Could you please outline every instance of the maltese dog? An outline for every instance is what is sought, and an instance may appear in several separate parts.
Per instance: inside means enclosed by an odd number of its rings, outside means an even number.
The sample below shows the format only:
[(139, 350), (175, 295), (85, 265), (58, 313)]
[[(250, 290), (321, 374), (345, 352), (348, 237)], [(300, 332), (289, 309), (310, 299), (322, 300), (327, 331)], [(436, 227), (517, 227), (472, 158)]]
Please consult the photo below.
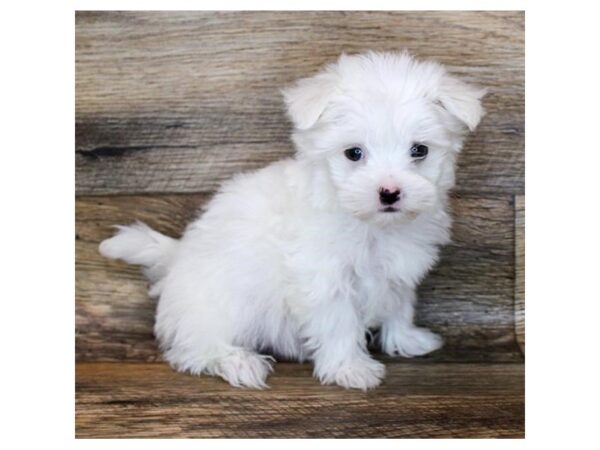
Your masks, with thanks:
[(282, 91), (293, 128), (292, 137), (297, 154), (251, 173), (237, 175), (225, 183), (179, 240), (162, 235), (141, 223), (120, 227), (118, 233), (100, 244), (100, 254), (142, 266), (151, 284), (150, 295), (159, 298), (154, 331), (165, 358), (176, 370), (220, 376), (235, 387), (264, 388), (275, 357), (314, 362), (314, 375), (320, 382), (365, 390), (377, 386), (384, 376), (385, 366), (371, 357), (366, 346), (369, 329), (377, 329), (376, 338), (384, 353), (409, 357), (427, 354), (443, 346), (440, 336), (413, 324), (417, 285), (437, 260), (439, 247), (449, 242), (448, 192), (455, 183), (455, 162), (467, 130), (474, 131), (484, 112), (480, 101), (485, 92), (456, 79), (435, 62), (419, 61), (406, 53), (368, 53), (360, 55), (344, 55), (318, 73)]

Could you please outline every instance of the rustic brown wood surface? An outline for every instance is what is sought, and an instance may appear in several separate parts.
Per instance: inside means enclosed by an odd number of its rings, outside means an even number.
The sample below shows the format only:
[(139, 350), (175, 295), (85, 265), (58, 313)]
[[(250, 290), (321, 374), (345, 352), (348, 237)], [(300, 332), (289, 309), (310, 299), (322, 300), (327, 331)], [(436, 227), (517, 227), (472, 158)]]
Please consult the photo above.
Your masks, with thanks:
[[(523, 12), (288, 12), (78, 12), (76, 16), (76, 335), (77, 378), (76, 393), (76, 433), (78, 437), (523, 437), (524, 265), (524, 16)], [(178, 236), (222, 181), (237, 172), (262, 167), (293, 152), (279, 89), (296, 79), (313, 74), (322, 64), (333, 61), (342, 52), (404, 49), (420, 57), (436, 59), (467, 80), (490, 89), (484, 101), (487, 114), (478, 130), (468, 139), (460, 159), (454, 200), (454, 243), (444, 249), (440, 263), (421, 286), (418, 321), (446, 337), (446, 347), (421, 361), (384, 358), (389, 371), (382, 387), (367, 394), (320, 386), (312, 379), (310, 366), (279, 362), (267, 392), (236, 390), (217, 379), (177, 374), (161, 362), (152, 333), (154, 306), (139, 268), (103, 259), (97, 252), (98, 243), (112, 233), (111, 225), (141, 220), (170, 236)]]
[(460, 160), (457, 190), (465, 193), (523, 193), (524, 97), (524, 15), (520, 12), (454, 12), (193, 12), (158, 13), (154, 12), (78, 12), (76, 26), (76, 185), (79, 194), (212, 191), (233, 173), (262, 166), (293, 153), (279, 89), (296, 79), (313, 74), (322, 64), (333, 61), (342, 52), (408, 49), (421, 58), (433, 58), (447, 65), (451, 71), (490, 90), (484, 102), (488, 113), (476, 134), (469, 139)]
[[(521, 355), (514, 338), (515, 323), (513, 305), (514, 275), (513, 226), (512, 205), (509, 199), (475, 198), (453, 198), (452, 207), (456, 218), (453, 235), (454, 243), (443, 250), (441, 265), (433, 271), (420, 288), (419, 322), (434, 329), (445, 337), (447, 342), (445, 349), (430, 356), (437, 360), (520, 361)], [(147, 295), (147, 286), (139, 268), (103, 258), (98, 252), (98, 243), (114, 232), (112, 225), (142, 220), (158, 230), (177, 238), (207, 196), (203, 194), (190, 195), (118, 196), (79, 197), (76, 203), (76, 254), (77, 258), (76, 277), (77, 299), (76, 303), (77, 353), (78, 360), (99, 360), (106, 361), (131, 360), (154, 361), (159, 358), (152, 334), (154, 303)]]
[(517, 341), (523, 353), (525, 350), (525, 196), (516, 196), (515, 201), (515, 250), (516, 254), (515, 281), (515, 315), (516, 335)]
[(274, 374), (269, 379), (270, 389), (262, 391), (235, 389), (219, 379), (211, 377), (198, 377), (176, 373), (165, 364), (78, 363), (76, 367), (76, 437), (193, 437), (284, 438), (313, 437), (364, 438), (401, 437), (424, 438), (459, 437), (484, 438), (501, 437), (524, 438), (523, 364), (395, 363), (387, 365), (388, 376), (380, 387), (366, 393), (333, 386), (322, 386), (312, 377), (310, 366), (290, 363), (278, 363)]

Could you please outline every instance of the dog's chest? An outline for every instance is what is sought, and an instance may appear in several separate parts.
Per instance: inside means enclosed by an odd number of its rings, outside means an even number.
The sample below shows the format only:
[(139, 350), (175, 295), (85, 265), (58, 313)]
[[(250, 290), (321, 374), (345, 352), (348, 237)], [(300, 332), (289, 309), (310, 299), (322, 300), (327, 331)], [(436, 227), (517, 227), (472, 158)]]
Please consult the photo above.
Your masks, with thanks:
[(352, 258), (351, 274), (354, 294), (353, 301), (363, 317), (368, 326), (378, 326), (391, 310), (398, 307), (399, 302), (409, 301), (407, 293), (411, 291), (430, 268), (436, 258), (437, 250), (435, 246), (404, 239), (400, 236), (388, 236), (384, 238), (377, 236), (370, 236), (354, 247), (355, 253)]

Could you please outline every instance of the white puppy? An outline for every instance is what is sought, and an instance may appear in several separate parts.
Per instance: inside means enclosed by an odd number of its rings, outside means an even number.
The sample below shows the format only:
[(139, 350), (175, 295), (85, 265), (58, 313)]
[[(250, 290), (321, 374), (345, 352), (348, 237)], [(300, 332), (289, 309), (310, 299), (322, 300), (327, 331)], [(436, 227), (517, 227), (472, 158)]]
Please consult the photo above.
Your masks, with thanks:
[(314, 362), (314, 374), (321, 382), (365, 390), (380, 384), (385, 366), (368, 355), (365, 332), (370, 328), (380, 327), (379, 338), (383, 351), (390, 355), (417, 356), (436, 350), (443, 344), (439, 335), (413, 325), (416, 286), (436, 261), (439, 247), (449, 241), (448, 190), (454, 185), (455, 161), (467, 129), (474, 130), (484, 112), (479, 101), (485, 93), (452, 77), (438, 63), (417, 61), (406, 53), (370, 53), (353, 56), (344, 55), (313, 77), (302, 80), (283, 92), (292, 124), (296, 155), (249, 174), (238, 175), (223, 185), (198, 219), (188, 226), (181, 240), (170, 239), (140, 223), (126, 227), (100, 245), (101, 254), (143, 266), (152, 284), (150, 295), (159, 297), (154, 331), (167, 361), (178, 370), (221, 376), (234, 386), (263, 388), (274, 358), (263, 353)]

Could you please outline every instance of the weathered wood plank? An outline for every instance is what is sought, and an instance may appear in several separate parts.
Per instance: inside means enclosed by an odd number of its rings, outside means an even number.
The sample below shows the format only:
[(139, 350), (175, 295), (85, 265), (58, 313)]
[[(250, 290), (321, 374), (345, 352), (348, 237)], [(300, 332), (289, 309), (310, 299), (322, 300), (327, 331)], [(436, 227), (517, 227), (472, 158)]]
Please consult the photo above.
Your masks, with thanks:
[(400, 363), (388, 364), (386, 379), (380, 387), (367, 393), (345, 390), (336, 386), (321, 386), (313, 379), (309, 364), (279, 363), (269, 381), (271, 389), (262, 391), (245, 390), (232, 388), (220, 379), (209, 377), (197, 377), (175, 373), (163, 364), (78, 363), (76, 367), (76, 436), (80, 438), (98, 437), (189, 437), (287, 438), (314, 437), (362, 438), (403, 437), (423, 438), (460, 437), (467, 438), (524, 437), (524, 368), (522, 364), (490, 364)]
[[(447, 340), (446, 347), (428, 358), (449, 361), (520, 361), (521, 355), (514, 339), (514, 243), (513, 236), (514, 218), (511, 196), (497, 198), (466, 197), (453, 199), (452, 205), (456, 219), (453, 234), (455, 242), (444, 250), (441, 263), (426, 280), (420, 290), (419, 322), (441, 333)], [(155, 305), (147, 297), (146, 284), (138, 268), (101, 258), (97, 250), (98, 243), (112, 234), (111, 226), (141, 220), (160, 231), (177, 237), (208, 196), (201, 194), (188, 195), (80, 197), (76, 203), (76, 346), (78, 359), (111, 361), (122, 360), (155, 361), (160, 359), (152, 335), (153, 318)]]
[(457, 191), (468, 193), (523, 193), (524, 104), (524, 43), (523, 12), (281, 12), (79, 12), (76, 23), (76, 185), (78, 194), (165, 192), (177, 193), (211, 191), (235, 172), (259, 167), (290, 154), (289, 128), (278, 89), (297, 78), (313, 74), (322, 64), (333, 61), (342, 51), (353, 53), (369, 49), (392, 50), (407, 48), (420, 57), (437, 59), (458, 74), (491, 90), (484, 103), (488, 112), (479, 130), (468, 140), (459, 166)]
[(515, 201), (515, 251), (516, 255), (515, 280), (515, 309), (516, 337), (521, 350), (525, 352), (525, 196), (516, 196)]
[(167, 196), (137, 196), (95, 197), (81, 198), (76, 201), (76, 350), (78, 360), (136, 360), (151, 361), (159, 359), (152, 332), (155, 306), (153, 301), (148, 298), (146, 282), (138, 267), (104, 259), (98, 252), (99, 243), (114, 233), (113, 225), (131, 223), (136, 220), (141, 220), (169, 235), (179, 236), (185, 225), (195, 216), (198, 206), (209, 197), (201, 195), (171, 195)]

